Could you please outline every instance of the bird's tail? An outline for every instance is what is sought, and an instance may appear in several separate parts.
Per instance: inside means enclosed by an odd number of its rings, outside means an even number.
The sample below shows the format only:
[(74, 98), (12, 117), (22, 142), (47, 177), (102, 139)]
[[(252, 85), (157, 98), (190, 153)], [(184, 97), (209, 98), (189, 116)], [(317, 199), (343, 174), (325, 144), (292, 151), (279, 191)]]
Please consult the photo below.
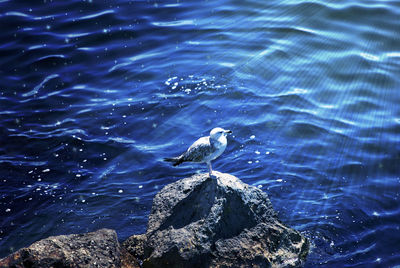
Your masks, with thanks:
[(168, 162), (172, 162), (174, 167), (175, 166), (176, 166), (182, 163), (183, 162), (184, 162), (182, 157), (178, 156), (180, 157), (166, 158), (164, 158), (164, 161)]

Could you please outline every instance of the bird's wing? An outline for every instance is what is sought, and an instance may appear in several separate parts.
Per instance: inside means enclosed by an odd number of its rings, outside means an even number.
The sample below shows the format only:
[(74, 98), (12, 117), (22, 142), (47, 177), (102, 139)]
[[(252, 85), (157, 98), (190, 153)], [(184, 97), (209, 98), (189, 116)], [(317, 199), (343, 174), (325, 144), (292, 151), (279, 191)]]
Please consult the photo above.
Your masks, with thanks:
[(213, 148), (210, 143), (209, 137), (207, 136), (208, 137), (203, 137), (194, 142), (183, 155), (185, 161), (202, 162), (206, 156), (211, 154), (213, 152)]

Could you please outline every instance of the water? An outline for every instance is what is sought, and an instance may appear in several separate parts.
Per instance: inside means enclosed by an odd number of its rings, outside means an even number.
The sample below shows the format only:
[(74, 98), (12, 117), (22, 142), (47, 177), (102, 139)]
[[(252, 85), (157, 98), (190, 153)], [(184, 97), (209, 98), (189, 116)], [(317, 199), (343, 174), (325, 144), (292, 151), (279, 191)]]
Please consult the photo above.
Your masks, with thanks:
[(47, 236), (92, 231), (103, 227), (115, 229), (122, 240), (135, 233), (144, 233), (153, 197), (164, 185), (198, 172), (206, 172), (206, 165), (186, 164), (174, 169), (161, 158), (179, 154), (196, 139), (217, 125), (234, 131), (225, 152), (213, 165), (216, 170), (230, 173), (268, 193), (283, 222), (299, 230), (311, 240), (312, 248), (305, 267), (369, 266), (392, 267), (400, 264), (400, 105), (400, 63), (400, 2), (379, 0), (325, 1), (120, 1), (4, 1), (0, 2), (1, 43), (0, 48), (0, 257)]

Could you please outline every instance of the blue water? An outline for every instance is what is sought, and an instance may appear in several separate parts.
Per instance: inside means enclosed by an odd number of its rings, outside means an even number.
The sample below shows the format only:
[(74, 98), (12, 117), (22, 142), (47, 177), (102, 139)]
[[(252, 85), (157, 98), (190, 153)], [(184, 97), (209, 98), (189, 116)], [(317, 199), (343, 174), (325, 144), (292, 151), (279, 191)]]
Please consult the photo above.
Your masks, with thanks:
[(115, 229), (121, 241), (133, 234), (145, 232), (153, 196), (165, 185), (195, 173), (207, 171), (206, 165), (185, 164), (175, 168), (161, 158), (179, 154), (196, 139), (218, 126), (233, 130), (227, 149), (213, 164), (215, 170), (232, 174), (268, 193), (283, 222), (299, 230), (310, 239), (312, 246), (305, 267), (394, 267), (400, 263), (400, 2), (379, 0), (323, 1), (118, 1), (22, 1), (0, 0), (0, 257), (50, 235), (87, 232), (105, 227)]

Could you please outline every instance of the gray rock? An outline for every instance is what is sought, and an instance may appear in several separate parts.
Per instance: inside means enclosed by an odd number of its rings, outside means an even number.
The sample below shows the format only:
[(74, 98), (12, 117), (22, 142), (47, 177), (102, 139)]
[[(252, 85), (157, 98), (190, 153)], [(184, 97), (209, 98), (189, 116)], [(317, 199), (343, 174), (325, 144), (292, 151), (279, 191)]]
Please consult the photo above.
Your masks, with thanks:
[(131, 255), (137, 259), (142, 260), (144, 257), (144, 244), (147, 240), (145, 233), (140, 235), (133, 235), (130, 237), (124, 242), (123, 241), (122, 247), (128, 251)]
[(215, 172), (216, 179), (209, 178), (207, 174), (200, 174), (175, 182), (164, 187), (154, 198), (146, 235), (132, 236), (123, 244), (132, 255), (143, 260), (143, 267), (293, 267), (300, 266), (308, 253), (309, 243), (299, 232), (283, 225), (278, 219), (266, 194), (258, 188), (245, 184), (232, 175)]
[(95, 232), (80, 234), (53, 236), (36, 242), (27, 248), (23, 248), (1, 260), (0, 261), (0, 267), (36, 267), (40, 268), (53, 267), (135, 267), (139, 267), (139, 265), (133, 257), (127, 252), (121, 248), (117, 239), (117, 235), (114, 230), (106, 229), (102, 229)]

